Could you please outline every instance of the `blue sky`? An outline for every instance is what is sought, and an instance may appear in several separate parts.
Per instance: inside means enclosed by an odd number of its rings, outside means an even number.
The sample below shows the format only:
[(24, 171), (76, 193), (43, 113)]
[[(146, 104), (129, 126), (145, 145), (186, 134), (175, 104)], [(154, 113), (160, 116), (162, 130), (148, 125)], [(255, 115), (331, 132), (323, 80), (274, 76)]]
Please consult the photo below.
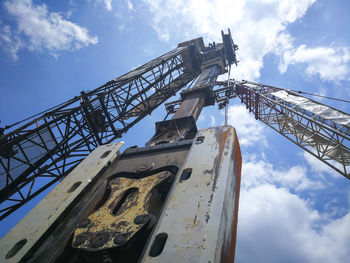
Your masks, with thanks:
[[(337, 0), (299, 0), (230, 1), (222, 0), (157, 1), (109, 0), (64, 1), (6, 0), (0, 3), (0, 126), (13, 123), (71, 98), (84, 90), (90, 90), (176, 47), (179, 42), (202, 36), (206, 42), (220, 40), (220, 29), (230, 28), (235, 41), (239, 46), (238, 57), (240, 61), (239, 66), (232, 69), (231, 76), (238, 80), (246, 79), (290, 89), (302, 90), (328, 96), (350, 100), (350, 2)], [(229, 112), (229, 123), (236, 128), (241, 144), (243, 159), (242, 181), (239, 217), (236, 262), (346, 262), (350, 257), (350, 181), (337, 174), (265, 125), (258, 122), (236, 101), (231, 101)], [(154, 122), (163, 119), (165, 112), (162, 106), (134, 128), (123, 138), (127, 146), (144, 144), (154, 133)], [(222, 124), (224, 119), (223, 112), (218, 111), (216, 105), (205, 108), (198, 122), (200, 128)], [(30, 205), (1, 222), (0, 236), (4, 235), (38, 200), (34, 200)], [(322, 102), (336, 107), (346, 112), (350, 112), (349, 104), (323, 100)]]

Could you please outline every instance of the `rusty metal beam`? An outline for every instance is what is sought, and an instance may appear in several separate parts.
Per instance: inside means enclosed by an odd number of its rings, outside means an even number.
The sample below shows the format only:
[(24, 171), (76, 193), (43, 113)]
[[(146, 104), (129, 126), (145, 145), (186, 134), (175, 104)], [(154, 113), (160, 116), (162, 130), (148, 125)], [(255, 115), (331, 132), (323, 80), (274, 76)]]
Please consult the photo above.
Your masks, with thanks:
[(156, 123), (156, 133), (146, 145), (155, 145), (161, 143), (166, 143), (188, 139), (192, 139), (197, 132), (196, 122), (204, 106), (211, 105), (214, 103), (214, 98), (213, 87), (219, 74), (222, 72), (218, 65), (214, 64), (203, 70), (194, 83), (187, 89), (181, 92), (181, 103), (171, 120), (167, 120)]

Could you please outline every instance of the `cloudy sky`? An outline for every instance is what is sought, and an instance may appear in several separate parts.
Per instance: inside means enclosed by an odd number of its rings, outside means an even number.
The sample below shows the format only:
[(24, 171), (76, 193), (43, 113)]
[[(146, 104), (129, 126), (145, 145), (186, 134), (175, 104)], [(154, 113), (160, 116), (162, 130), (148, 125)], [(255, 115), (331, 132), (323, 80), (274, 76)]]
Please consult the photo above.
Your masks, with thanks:
[[(350, 2), (346, 0), (250, 0), (232, 1), (222, 0), (162, 0), (99, 0), (71, 1), (7, 0), (0, 2), (0, 126), (9, 124), (51, 107), (75, 96), (82, 90), (90, 90), (174, 48), (180, 42), (202, 36), (206, 42), (220, 41), (220, 30), (230, 28), (235, 41), (239, 46), (239, 66), (232, 69), (231, 75), (236, 79), (246, 79), (290, 89), (350, 100)], [(265, 125), (258, 122), (236, 101), (231, 101), (229, 111), (229, 123), (236, 128), (242, 149), (243, 164), (238, 231), (236, 262), (348, 262), (350, 255), (350, 181), (337, 174)], [(136, 126), (123, 138), (127, 146), (144, 144), (154, 133), (154, 122), (164, 118), (164, 107), (160, 108)], [(198, 122), (200, 128), (223, 124), (224, 115), (215, 106), (205, 108)], [(24, 215), (37, 200), (26, 208), (22, 209), (0, 223), (2, 236)], [(336, 107), (346, 112), (350, 112), (349, 104), (341, 103), (322, 99), (322, 102)]]

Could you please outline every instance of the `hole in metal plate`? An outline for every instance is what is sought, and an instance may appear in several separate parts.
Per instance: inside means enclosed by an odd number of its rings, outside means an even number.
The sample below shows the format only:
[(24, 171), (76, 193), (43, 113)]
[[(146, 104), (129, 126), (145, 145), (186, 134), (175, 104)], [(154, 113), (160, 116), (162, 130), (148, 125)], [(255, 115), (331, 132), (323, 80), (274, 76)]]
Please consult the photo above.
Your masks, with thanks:
[(135, 196), (138, 191), (138, 188), (134, 187), (132, 188), (130, 188), (124, 192), (122, 197), (113, 210), (113, 215), (118, 215), (118, 213), (122, 212), (121, 210), (122, 206), (127, 200), (128, 199), (132, 200)]
[(75, 183), (67, 190), (67, 193), (71, 193), (75, 191), (80, 185), (80, 184), (83, 182), (79, 181)]
[(27, 242), (27, 239), (23, 239), (19, 241), (18, 241), (8, 253), (6, 254), (5, 259), (8, 259), (12, 257), (18, 253), (18, 251), (20, 251)]
[(168, 237), (169, 236), (165, 233), (161, 233), (157, 235), (154, 241), (150, 250), (149, 254), (151, 257), (155, 257), (159, 256), (162, 252), (164, 248), (166, 241)]
[(107, 157), (111, 152), (111, 150), (109, 150), (105, 152), (101, 155), (100, 159), (101, 158), (102, 159)]
[(180, 178), (180, 182), (186, 181), (186, 180), (190, 178), (192, 171), (192, 169), (191, 168), (187, 168), (185, 169), (184, 169), (182, 173)]

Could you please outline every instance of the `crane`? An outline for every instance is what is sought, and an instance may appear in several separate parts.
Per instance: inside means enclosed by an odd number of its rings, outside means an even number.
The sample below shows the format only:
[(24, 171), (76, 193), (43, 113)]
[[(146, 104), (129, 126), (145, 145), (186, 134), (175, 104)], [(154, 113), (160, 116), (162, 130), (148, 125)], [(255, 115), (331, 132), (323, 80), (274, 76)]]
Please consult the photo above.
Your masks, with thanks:
[[(121, 262), (163, 262), (176, 256), (184, 261), (192, 258), (225, 262), (233, 262), (236, 232), (241, 166), (241, 156), (238, 140), (234, 129), (229, 126), (197, 130), (196, 122), (203, 107), (217, 103), (220, 108), (227, 107), (228, 101), (237, 97), (254, 116), (350, 180), (350, 115), (341, 111), (307, 98), (293, 91), (253, 82), (236, 80), (218, 81), (218, 76), (229, 71), (232, 64), (237, 64), (236, 52), (238, 48), (229, 34), (222, 33), (222, 43), (211, 43), (205, 47), (202, 37), (181, 43), (173, 50), (89, 92), (84, 92), (68, 101), (18, 123), (5, 127), (0, 138), (0, 171), (1, 179), (0, 200), (5, 207), (1, 210), (0, 220), (4, 218), (59, 180), (63, 181), (16, 226), (1, 241), (0, 255), (9, 262), (38, 262), (44, 260), (48, 262), (112, 262), (117, 260)], [(138, 122), (180, 90), (181, 99), (164, 104), (168, 115), (163, 121), (157, 122), (154, 136), (147, 142), (145, 147), (130, 147), (121, 154), (119, 150), (123, 143), (113, 143)]]

